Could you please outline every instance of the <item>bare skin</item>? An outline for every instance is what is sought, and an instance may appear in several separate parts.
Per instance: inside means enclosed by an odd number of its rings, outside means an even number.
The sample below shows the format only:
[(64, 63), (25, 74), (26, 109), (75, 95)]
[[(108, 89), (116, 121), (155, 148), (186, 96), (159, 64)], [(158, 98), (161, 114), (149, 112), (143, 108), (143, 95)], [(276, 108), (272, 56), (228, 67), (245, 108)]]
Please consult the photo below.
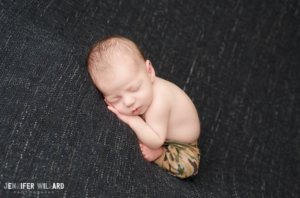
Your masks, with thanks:
[(163, 149), (161, 147), (157, 149), (152, 149), (147, 146), (141, 142), (139, 140), (139, 145), (142, 153), (144, 157), (147, 161), (151, 162), (155, 160), (162, 155), (163, 151)]
[(172, 83), (155, 76), (155, 72), (150, 61), (142, 62), (138, 63), (128, 56), (124, 56), (124, 60), (120, 61), (122, 64), (115, 73), (114, 77), (104, 82), (95, 82), (96, 85), (103, 94), (109, 110), (113, 112), (117, 117), (130, 126), (137, 136), (139, 140), (139, 144), (144, 157), (147, 161), (152, 162), (164, 153), (162, 147), (166, 139), (173, 140), (184, 143), (191, 143), (198, 139), (200, 132), (200, 124), (197, 112), (193, 103), (187, 95), (182, 90)]

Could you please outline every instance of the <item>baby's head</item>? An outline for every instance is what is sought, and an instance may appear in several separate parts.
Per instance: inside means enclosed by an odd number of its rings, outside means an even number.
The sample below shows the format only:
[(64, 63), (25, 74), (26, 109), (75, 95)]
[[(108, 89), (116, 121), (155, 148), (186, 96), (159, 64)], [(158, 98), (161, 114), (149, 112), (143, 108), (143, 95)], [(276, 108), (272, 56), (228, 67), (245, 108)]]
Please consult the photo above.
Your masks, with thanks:
[(87, 69), (94, 83), (104, 96), (107, 103), (117, 109), (120, 113), (130, 115), (141, 115), (146, 111), (152, 100), (152, 96), (153, 92), (152, 87), (155, 77), (155, 72), (150, 61), (145, 59), (145, 57), (139, 47), (132, 41), (124, 37), (118, 36), (110, 36), (96, 42), (89, 52), (87, 58)]

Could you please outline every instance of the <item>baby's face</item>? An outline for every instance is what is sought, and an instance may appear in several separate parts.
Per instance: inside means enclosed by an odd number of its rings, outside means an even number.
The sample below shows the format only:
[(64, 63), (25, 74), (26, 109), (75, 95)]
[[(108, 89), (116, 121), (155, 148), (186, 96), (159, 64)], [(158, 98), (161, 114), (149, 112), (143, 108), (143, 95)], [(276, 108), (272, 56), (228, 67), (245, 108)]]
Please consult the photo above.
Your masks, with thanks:
[[(152, 83), (154, 82), (155, 74), (153, 70), (154, 77), (151, 73), (147, 67), (147, 63), (153, 69), (150, 60), (142, 63), (137, 63), (132, 59), (126, 57), (121, 61), (120, 61), (122, 65), (116, 67), (118, 68), (113, 79), (103, 82), (100, 86), (100, 90), (104, 96), (107, 103), (112, 106), (116, 109), (122, 114), (127, 115), (141, 115), (145, 113), (152, 101), (153, 96), (153, 92)], [(141, 64), (137, 65), (134, 64)]]

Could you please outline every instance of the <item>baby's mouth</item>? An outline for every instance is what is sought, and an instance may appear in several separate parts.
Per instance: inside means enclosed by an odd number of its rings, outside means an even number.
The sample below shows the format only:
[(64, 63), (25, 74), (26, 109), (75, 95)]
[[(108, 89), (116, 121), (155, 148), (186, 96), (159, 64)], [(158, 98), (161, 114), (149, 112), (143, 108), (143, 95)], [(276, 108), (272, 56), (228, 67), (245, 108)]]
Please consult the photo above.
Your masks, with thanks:
[(139, 112), (139, 110), (142, 108), (140, 107), (139, 107), (132, 111), (133, 114)]

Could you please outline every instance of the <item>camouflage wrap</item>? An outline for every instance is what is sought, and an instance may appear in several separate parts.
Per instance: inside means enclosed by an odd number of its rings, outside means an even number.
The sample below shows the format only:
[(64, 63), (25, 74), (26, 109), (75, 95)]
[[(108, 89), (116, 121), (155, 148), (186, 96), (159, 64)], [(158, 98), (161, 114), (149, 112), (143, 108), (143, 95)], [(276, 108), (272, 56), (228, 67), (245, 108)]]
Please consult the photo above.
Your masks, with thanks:
[(197, 141), (194, 142), (189, 144), (181, 143), (176, 141), (166, 140), (163, 146), (162, 147), (164, 152), (163, 153), (159, 158), (154, 161), (156, 164), (165, 170), (170, 174), (174, 176), (178, 177), (182, 179), (192, 176), (196, 175), (198, 173), (198, 169), (200, 160), (200, 151), (197, 146)]

